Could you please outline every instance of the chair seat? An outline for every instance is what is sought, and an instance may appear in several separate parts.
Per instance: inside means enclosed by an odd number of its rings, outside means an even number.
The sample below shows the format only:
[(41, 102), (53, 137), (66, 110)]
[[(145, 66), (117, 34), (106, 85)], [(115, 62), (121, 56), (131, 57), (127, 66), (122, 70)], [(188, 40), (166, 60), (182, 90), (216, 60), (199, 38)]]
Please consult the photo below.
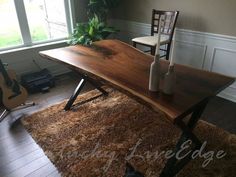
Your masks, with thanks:
[[(138, 43), (150, 46), (155, 46), (157, 45), (158, 37), (159, 36), (146, 36), (142, 37), (139, 37), (132, 39), (132, 41)], [(161, 35), (160, 45), (163, 45), (169, 43), (169, 36), (167, 35)]]

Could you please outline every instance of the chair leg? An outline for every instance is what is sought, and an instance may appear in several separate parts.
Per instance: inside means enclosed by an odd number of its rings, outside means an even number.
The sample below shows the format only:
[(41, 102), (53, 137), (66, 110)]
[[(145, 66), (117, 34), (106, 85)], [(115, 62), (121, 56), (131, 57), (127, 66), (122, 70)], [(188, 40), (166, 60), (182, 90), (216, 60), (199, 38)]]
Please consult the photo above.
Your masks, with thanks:
[(133, 47), (137, 48), (136, 47), (136, 42), (133, 42)]
[(171, 44), (169, 44), (167, 45), (166, 56), (166, 60), (169, 60), (170, 51), (171, 47)]
[(151, 47), (151, 55), (155, 55), (155, 51), (156, 47)]

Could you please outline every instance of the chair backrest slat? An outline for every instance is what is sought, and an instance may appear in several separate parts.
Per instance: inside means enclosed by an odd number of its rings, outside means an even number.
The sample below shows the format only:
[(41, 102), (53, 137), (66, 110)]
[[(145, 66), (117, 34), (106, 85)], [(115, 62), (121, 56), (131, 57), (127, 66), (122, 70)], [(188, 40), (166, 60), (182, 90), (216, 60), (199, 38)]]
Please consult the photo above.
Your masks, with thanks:
[(160, 16), (164, 16), (164, 22), (162, 22), (161, 34), (168, 35), (170, 36), (170, 40), (172, 40), (173, 34), (176, 24), (177, 19), (179, 14), (179, 11), (165, 11), (157, 10), (153, 9), (152, 14), (151, 32), (152, 37), (156, 33), (158, 33), (158, 28), (160, 21)]

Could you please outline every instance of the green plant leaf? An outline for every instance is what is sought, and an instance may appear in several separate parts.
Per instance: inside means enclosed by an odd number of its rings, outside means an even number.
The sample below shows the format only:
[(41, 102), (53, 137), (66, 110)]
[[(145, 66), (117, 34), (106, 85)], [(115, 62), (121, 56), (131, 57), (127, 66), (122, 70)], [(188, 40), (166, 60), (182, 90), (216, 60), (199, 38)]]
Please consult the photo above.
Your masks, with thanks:
[(69, 43), (73, 45), (78, 44), (87, 45), (91, 45), (92, 42), (95, 41), (101, 40), (106, 38), (111, 34), (119, 31), (115, 29), (115, 28), (107, 26), (106, 20), (107, 18), (108, 11), (115, 7), (119, 4), (120, 0), (89, 0), (88, 7), (88, 11), (89, 19), (87, 23), (80, 23), (76, 24), (74, 31), (70, 38), (70, 42)]
[(93, 36), (94, 30), (93, 26), (90, 26), (89, 31), (89, 35), (92, 36)]

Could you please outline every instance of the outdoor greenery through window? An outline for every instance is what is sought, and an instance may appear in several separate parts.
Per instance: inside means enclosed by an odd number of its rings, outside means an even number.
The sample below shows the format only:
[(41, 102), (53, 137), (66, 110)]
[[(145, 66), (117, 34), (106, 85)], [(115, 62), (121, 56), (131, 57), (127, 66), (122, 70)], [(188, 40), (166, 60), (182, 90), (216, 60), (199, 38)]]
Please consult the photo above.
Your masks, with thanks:
[(14, 6), (14, 1), (12, 0), (0, 0), (0, 23), (1, 21), (0, 30), (0, 48), (7, 47), (11, 46), (18, 45), (22, 44), (22, 41), (21, 34), (17, 17), (16, 12)]
[(67, 14), (69, 5), (67, 7), (65, 3), (69, 3), (69, 0), (0, 0), (0, 19), (1, 23), (0, 28), (0, 49), (9, 48), (13, 48), (22, 45), (29, 46), (35, 43), (40, 43), (60, 39), (64, 39), (68, 37), (69, 26), (68, 21), (70, 14)]

